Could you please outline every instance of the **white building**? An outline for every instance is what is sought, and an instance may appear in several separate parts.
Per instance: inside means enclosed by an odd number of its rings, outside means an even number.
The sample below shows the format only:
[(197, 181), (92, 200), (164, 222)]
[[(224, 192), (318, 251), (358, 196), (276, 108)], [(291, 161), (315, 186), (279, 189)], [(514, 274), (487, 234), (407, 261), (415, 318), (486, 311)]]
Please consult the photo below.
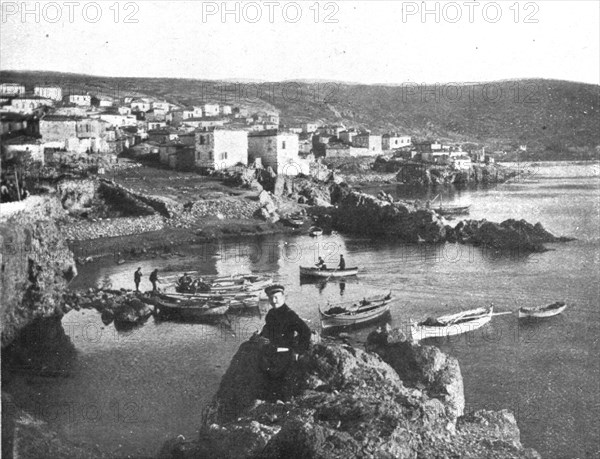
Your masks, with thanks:
[(244, 165), (248, 165), (248, 132), (243, 130), (219, 129), (217, 128), (204, 131), (197, 131), (196, 134), (195, 153), (196, 151), (195, 162), (196, 166), (203, 168), (208, 168), (218, 170), (230, 168), (240, 163)]
[(91, 106), (91, 102), (92, 96), (88, 94), (73, 94), (69, 96), (69, 102), (76, 105), (81, 106)]
[(385, 134), (382, 138), (382, 144), (383, 150), (390, 150), (409, 146), (413, 143), (410, 136), (402, 136), (395, 133)]
[(204, 116), (206, 117), (217, 116), (220, 114), (220, 108), (218, 104), (204, 104), (202, 107), (203, 115)]
[(36, 86), (34, 89), (34, 94), (38, 96), (56, 101), (62, 101), (63, 95), (62, 88), (55, 86)]
[(276, 130), (266, 130), (268, 131), (253, 132), (249, 134), (248, 141), (248, 156), (251, 163), (260, 158), (264, 167), (271, 167), (276, 174), (286, 175), (290, 175), (294, 176), (304, 172), (304, 168), (299, 157), (299, 141), (298, 134)]
[(7, 95), (16, 96), (20, 95), (25, 94), (25, 86), (15, 83), (2, 83), (0, 86), (0, 95)]

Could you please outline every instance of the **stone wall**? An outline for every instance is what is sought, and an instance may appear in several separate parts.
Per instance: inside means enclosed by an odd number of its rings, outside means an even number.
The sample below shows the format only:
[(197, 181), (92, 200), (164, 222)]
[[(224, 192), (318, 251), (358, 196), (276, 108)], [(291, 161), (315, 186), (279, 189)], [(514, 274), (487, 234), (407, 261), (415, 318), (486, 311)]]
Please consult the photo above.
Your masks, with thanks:
[(155, 215), (150, 216), (126, 218), (106, 219), (99, 221), (86, 221), (77, 223), (73, 223), (63, 226), (62, 230), (65, 238), (74, 241), (80, 241), (91, 240), (106, 237), (113, 237), (124, 236), (162, 230), (165, 226), (164, 220), (161, 216)]

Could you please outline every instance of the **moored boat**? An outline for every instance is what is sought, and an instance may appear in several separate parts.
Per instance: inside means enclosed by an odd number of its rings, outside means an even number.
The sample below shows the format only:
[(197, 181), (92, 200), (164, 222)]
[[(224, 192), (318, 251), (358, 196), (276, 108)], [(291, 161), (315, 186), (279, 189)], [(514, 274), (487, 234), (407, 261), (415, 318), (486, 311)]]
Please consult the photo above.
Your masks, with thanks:
[(342, 303), (334, 305), (329, 305), (328, 309), (324, 311), (319, 307), (322, 328), (324, 329), (357, 325), (369, 322), (378, 318), (389, 312), (392, 296), (390, 291), (389, 295), (366, 298), (358, 302), (352, 303)]
[(452, 336), (469, 332), (477, 329), (490, 322), (493, 314), (493, 304), (486, 308), (478, 308), (454, 314), (441, 316), (436, 318), (429, 318), (424, 321), (417, 323), (411, 323), (411, 334), (413, 341), (418, 341), (428, 338)]
[(309, 230), (309, 235), (313, 237), (317, 237), (322, 235), (323, 233), (323, 229), (319, 227), (311, 227)]
[(451, 205), (447, 205), (445, 206), (441, 206), (438, 208), (434, 209), (438, 214), (443, 215), (458, 215), (469, 214), (470, 205), (465, 206)]
[(268, 277), (253, 275), (228, 278), (224, 278), (216, 279), (211, 281), (199, 280), (194, 281), (190, 284), (177, 284), (175, 289), (178, 293), (199, 295), (203, 294), (210, 295), (219, 295), (231, 293), (236, 293), (260, 291), (272, 283), (272, 278)]
[(158, 309), (158, 314), (160, 318), (168, 320), (197, 321), (217, 319), (225, 315), (229, 309), (229, 304), (226, 302), (221, 303), (217, 302), (208, 302), (203, 305), (185, 302), (169, 302), (165, 300), (157, 300), (156, 305)]
[(518, 318), (543, 318), (555, 316), (562, 313), (567, 307), (566, 303), (562, 302), (556, 302), (549, 305), (544, 306), (532, 307), (521, 307), (518, 311)]
[(304, 267), (300, 266), (300, 275), (302, 276), (320, 278), (339, 278), (353, 276), (357, 275), (359, 269), (358, 267), (354, 267), (343, 269), (328, 268), (324, 269), (319, 268), (315, 267)]

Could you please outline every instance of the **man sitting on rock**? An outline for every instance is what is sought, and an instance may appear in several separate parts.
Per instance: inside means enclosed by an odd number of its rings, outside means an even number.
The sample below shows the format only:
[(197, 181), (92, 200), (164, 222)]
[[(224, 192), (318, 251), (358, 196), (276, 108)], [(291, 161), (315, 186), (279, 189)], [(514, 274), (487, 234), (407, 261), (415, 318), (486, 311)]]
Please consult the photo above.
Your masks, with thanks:
[(262, 362), (264, 371), (272, 378), (280, 378), (284, 376), (291, 363), (298, 359), (298, 355), (308, 350), (311, 338), (311, 330), (306, 324), (285, 302), (284, 286), (276, 284), (269, 286), (265, 290), (272, 308), (267, 314), (264, 327), (260, 335), (270, 341), (270, 352), (266, 353)]

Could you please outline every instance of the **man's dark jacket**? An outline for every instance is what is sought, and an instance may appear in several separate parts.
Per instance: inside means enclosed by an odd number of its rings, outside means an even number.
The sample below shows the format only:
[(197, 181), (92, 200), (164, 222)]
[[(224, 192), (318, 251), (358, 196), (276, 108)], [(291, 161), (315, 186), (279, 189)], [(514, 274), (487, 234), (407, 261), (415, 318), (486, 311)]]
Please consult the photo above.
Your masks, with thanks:
[[(311, 330), (299, 316), (285, 304), (280, 307), (271, 309), (267, 314), (265, 321), (267, 321), (261, 333), (262, 336), (268, 339), (274, 346), (281, 347), (286, 347), (300, 353), (307, 350), (310, 342)], [(298, 341), (296, 345), (294, 337), (295, 331), (298, 333)]]

